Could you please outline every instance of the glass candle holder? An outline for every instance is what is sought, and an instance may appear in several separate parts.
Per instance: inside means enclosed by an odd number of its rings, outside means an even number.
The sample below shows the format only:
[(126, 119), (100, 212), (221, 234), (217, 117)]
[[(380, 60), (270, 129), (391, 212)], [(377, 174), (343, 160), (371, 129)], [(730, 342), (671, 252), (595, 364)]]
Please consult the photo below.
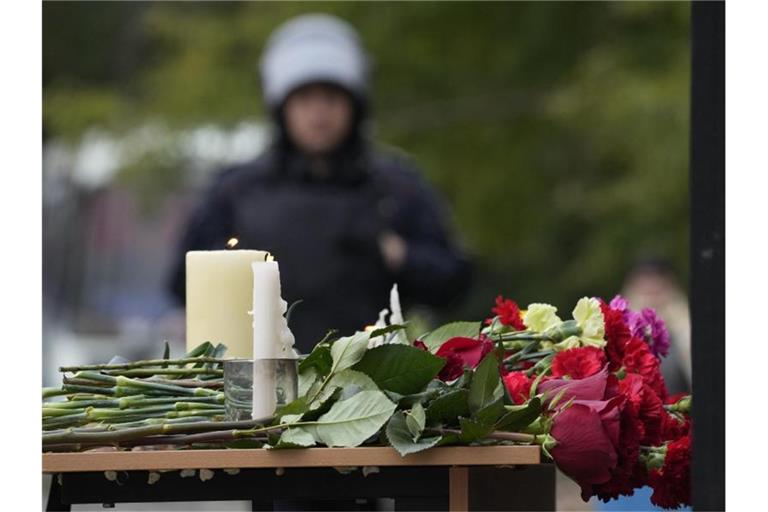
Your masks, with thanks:
[(297, 361), (293, 359), (260, 359), (256, 360), (240, 359), (233, 359), (224, 361), (224, 377), (225, 411), (227, 420), (232, 421), (248, 420), (267, 421), (273, 416), (276, 408), (291, 402), (297, 398), (298, 390), (298, 380)]

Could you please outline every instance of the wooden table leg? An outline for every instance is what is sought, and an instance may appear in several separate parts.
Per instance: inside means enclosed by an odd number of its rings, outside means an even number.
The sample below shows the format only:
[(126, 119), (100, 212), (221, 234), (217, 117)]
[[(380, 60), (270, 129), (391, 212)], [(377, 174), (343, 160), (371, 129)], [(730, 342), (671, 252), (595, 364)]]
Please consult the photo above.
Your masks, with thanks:
[(467, 467), (461, 466), (454, 466), (449, 468), (449, 508), (450, 512), (467, 512), (469, 503), (469, 471)]
[(67, 512), (71, 510), (71, 506), (62, 502), (62, 492), (61, 485), (59, 482), (59, 475), (55, 473), (52, 477), (46, 508), (46, 512), (57, 512), (62, 511)]

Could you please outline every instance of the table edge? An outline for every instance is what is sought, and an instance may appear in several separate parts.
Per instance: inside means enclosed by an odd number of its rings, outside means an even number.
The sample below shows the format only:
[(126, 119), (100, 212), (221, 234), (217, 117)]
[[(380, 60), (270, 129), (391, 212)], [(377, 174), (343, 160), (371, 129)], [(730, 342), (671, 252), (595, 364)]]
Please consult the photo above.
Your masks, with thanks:
[(392, 447), (332, 448), (316, 448), (281, 450), (249, 449), (175, 450), (112, 452), (42, 453), (42, 473), (52, 473), (133, 470), (263, 468), (310, 467), (409, 466), (478, 466), (529, 465), (542, 463), (539, 445), (522, 446), (439, 447), (401, 457)]

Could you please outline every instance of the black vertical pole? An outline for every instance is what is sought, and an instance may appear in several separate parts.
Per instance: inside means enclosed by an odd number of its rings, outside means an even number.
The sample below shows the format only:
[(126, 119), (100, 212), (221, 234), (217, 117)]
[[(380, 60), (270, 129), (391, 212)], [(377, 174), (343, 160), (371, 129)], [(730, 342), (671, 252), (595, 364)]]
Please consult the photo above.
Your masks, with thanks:
[(690, 293), (692, 332), (693, 402), (693, 437), (692, 496), (694, 510), (724, 510), (725, 506), (725, 220), (725, 2), (693, 1), (692, 6), (692, 63), (690, 185), (690, 264), (691, 272)]

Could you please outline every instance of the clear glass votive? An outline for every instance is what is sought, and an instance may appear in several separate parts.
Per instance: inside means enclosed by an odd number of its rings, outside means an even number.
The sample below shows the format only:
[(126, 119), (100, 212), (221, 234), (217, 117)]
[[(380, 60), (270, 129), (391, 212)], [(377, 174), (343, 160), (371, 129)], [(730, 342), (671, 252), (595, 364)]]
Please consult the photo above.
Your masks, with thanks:
[(261, 359), (257, 360), (239, 359), (224, 360), (224, 377), (225, 413), (228, 421), (253, 420), (265, 421), (272, 417), (277, 407), (288, 403), (296, 399), (298, 392), (298, 374), (297, 367), (298, 361), (294, 359)]

